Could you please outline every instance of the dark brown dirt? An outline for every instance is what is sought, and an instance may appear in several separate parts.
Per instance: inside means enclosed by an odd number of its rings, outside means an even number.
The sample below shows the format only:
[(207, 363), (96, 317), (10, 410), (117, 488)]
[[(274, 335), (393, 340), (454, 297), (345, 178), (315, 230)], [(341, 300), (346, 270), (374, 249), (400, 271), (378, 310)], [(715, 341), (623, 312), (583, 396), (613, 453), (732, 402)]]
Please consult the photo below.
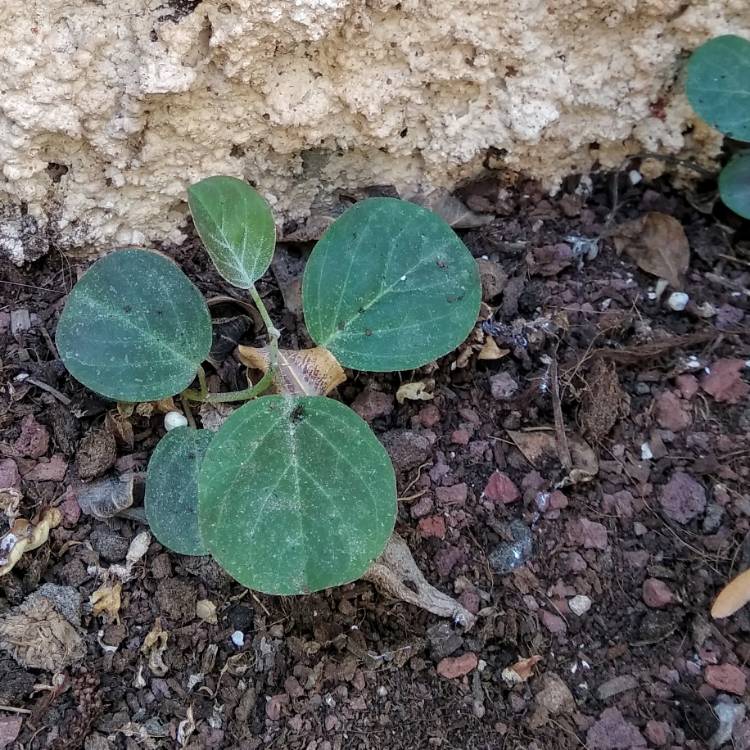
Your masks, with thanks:
[[(587, 194), (573, 177), (559, 196), (550, 199), (529, 183), (509, 192), (492, 181), (468, 189), (463, 198), (472, 209), (496, 213), (492, 224), (461, 233), (475, 256), (484, 257), (485, 301), (493, 314), (462, 349), (422, 372), (375, 376), (353, 372), (337, 395), (366, 416), (395, 456), (402, 496), (397, 525), (429, 581), (481, 614), (474, 630), (465, 634), (421, 610), (388, 599), (362, 582), (303, 598), (276, 598), (254, 594), (237, 585), (209, 560), (169, 554), (155, 540), (123, 589), (118, 622), (92, 615), (88, 597), (103, 583), (96, 570), (123, 559), (129, 543), (143, 527), (137, 516), (101, 522), (77, 513), (75, 497), (82, 470), (95, 477), (110, 468), (114, 443), (100, 436), (117, 417), (114, 406), (82, 388), (65, 373), (53, 345), (56, 320), (81, 266), (54, 252), (28, 269), (0, 268), (0, 478), (19, 469), (23, 518), (52, 503), (64, 509), (65, 523), (0, 582), (0, 615), (46, 582), (74, 588), (83, 600), (80, 623), (88, 655), (59, 676), (21, 667), (7, 654), (0, 658), (0, 703), (26, 709), (16, 748), (276, 748), (324, 750), (343, 748), (548, 748), (707, 747), (718, 726), (717, 705), (745, 705), (750, 613), (747, 607), (725, 622), (710, 620), (711, 600), (729, 578), (750, 565), (750, 410), (746, 393), (731, 404), (700, 388), (708, 370), (720, 359), (750, 360), (747, 228), (736, 224), (734, 235), (665, 184), (630, 186), (622, 176), (614, 213), (610, 178), (601, 178)], [(690, 239), (693, 256), (685, 288), (694, 304), (679, 314), (648, 294), (656, 282), (602, 240), (595, 260), (573, 258), (574, 239), (599, 237), (614, 224), (656, 209), (680, 219)], [(594, 480), (555, 488), (565, 474), (558, 455), (532, 467), (507, 432), (555, 424), (553, 393), (558, 392), (565, 435), (585, 434), (600, 464)], [(161, 414), (131, 414), (131, 441), (118, 432), (115, 471), (142, 471), (163, 430)], [(238, 294), (216, 276), (195, 240), (170, 251), (208, 297)], [(259, 285), (290, 348), (309, 344), (301, 320), (287, 310), (271, 273)], [(676, 516), (666, 488), (680, 471), (698, 486), (698, 505), (688, 520)], [(529, 559), (513, 571), (498, 574), (499, 546), (523, 537), (534, 541)], [(434, 378), (434, 401), (396, 404), (394, 395), (401, 382)], [(244, 379), (238, 361), (225, 350), (209, 380), (212, 388), (234, 387)], [(442, 678), (436, 668), (443, 657), (476, 654), (479, 666), (464, 677)], [(141, 648), (158, 621), (168, 635), (161, 670)], [(530, 679), (513, 687), (502, 670), (529, 656), (541, 656)], [(50, 437), (43, 454), (19, 446), (43, 444), (38, 433), (21, 435), (25, 416)], [(750, 722), (739, 720), (733, 733), (734, 748), (750, 748)], [(196, 617), (196, 603), (208, 599), (216, 605), (216, 625)], [(476, 358), (490, 337), (506, 355), (497, 361)], [(719, 665), (733, 678), (734, 695), (707, 668)], [(492, 500), (482, 492), (496, 470), (507, 476), (494, 480)], [(223, 303), (222, 319), (247, 312)], [(248, 322), (242, 342), (258, 345)], [(582, 596), (591, 599), (588, 611), (575, 615)], [(234, 631), (243, 633), (243, 646), (232, 642)]]

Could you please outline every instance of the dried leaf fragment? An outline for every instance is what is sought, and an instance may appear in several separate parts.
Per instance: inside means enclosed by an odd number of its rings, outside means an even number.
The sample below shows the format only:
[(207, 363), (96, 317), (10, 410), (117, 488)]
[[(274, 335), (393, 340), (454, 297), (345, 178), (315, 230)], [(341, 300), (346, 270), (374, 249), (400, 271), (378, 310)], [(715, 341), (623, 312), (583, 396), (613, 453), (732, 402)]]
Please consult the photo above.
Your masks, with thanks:
[(648, 212), (643, 216), (618, 226), (613, 237), (616, 249), (620, 252), (627, 252), (641, 269), (656, 276), (667, 280), (675, 288), (680, 288), (683, 276), (688, 271), (690, 255), (689, 243), (681, 223), (673, 217), (659, 212)]
[(718, 595), (711, 609), (711, 616), (715, 619), (730, 617), (750, 601), (750, 568), (738, 575), (727, 584)]
[(84, 486), (78, 494), (78, 504), (83, 512), (101, 520), (109, 519), (121, 511), (132, 506), (134, 499), (133, 493), (134, 489), (134, 476), (130, 473), (115, 477), (108, 477)]
[(151, 534), (147, 531), (142, 531), (134, 537), (130, 544), (126, 557), (125, 565), (114, 565), (110, 566), (108, 573), (120, 579), (121, 581), (126, 582), (132, 578), (132, 571), (134, 567), (145, 555), (150, 545), (151, 539)]
[(493, 361), (498, 360), (506, 356), (510, 353), (510, 349), (500, 349), (492, 336), (487, 336), (483, 345), (478, 355), (478, 359)]
[[(325, 395), (347, 379), (343, 369), (331, 352), (321, 346), (304, 350), (280, 350), (278, 354), (277, 370), (274, 379), (275, 390), (279, 393), (291, 395)], [(257, 348), (239, 345), (238, 352), (241, 362), (248, 367), (266, 373), (269, 367), (269, 347)]]
[(527, 681), (533, 674), (535, 665), (543, 658), (537, 654), (525, 659), (521, 659), (512, 665), (502, 670), (502, 677), (505, 682), (510, 685), (515, 685)]
[(168, 640), (168, 632), (162, 629), (160, 618), (157, 617), (152, 628), (146, 636), (142, 645), (141, 650), (148, 658), (148, 665), (151, 672), (157, 676), (162, 677), (168, 672), (168, 666), (164, 663), (162, 655), (166, 649)]
[(476, 623), (476, 617), (453, 598), (432, 587), (426, 580), (416, 564), (406, 543), (395, 531), (389, 540), (383, 553), (361, 577), (371, 582), (382, 591), (396, 598), (415, 605), (443, 617), (448, 617), (468, 630)]
[(210, 624), (217, 624), (218, 621), (216, 611), (216, 605), (211, 601), (207, 599), (203, 599), (198, 601), (196, 605), (196, 615), (202, 620)]
[[(524, 456), (534, 467), (540, 470), (554, 466), (561, 465), (554, 428), (549, 427), (532, 431), (508, 431), (508, 435)], [(589, 444), (577, 435), (568, 435), (567, 438), (573, 464), (571, 471), (558, 485), (563, 486), (589, 481), (598, 473), (599, 467), (597, 456)]]
[(51, 529), (59, 526), (62, 521), (62, 513), (56, 508), (48, 508), (42, 512), (38, 518), (31, 521), (21, 518), (15, 520), (10, 529), (0, 540), (0, 577), (10, 572), (25, 552), (31, 551), (39, 547), (47, 541)]
[(434, 394), (431, 392), (435, 385), (435, 381), (431, 379), (412, 382), (402, 384), (397, 391), (396, 398), (399, 404), (403, 404), (406, 399), (426, 401), (434, 398)]
[(107, 583), (101, 586), (90, 595), (90, 603), (92, 606), (92, 611), (95, 616), (104, 615), (108, 618), (110, 622), (119, 622), (119, 612), (121, 605), (121, 599), (122, 583), (118, 581), (113, 583)]

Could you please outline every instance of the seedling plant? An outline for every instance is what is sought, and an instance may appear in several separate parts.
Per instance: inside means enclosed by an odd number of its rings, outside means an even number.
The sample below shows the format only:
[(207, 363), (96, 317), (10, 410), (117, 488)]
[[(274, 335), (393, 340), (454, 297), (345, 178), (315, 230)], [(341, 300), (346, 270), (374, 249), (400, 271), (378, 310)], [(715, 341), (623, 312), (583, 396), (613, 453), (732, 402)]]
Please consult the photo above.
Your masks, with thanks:
[[(195, 226), (216, 269), (229, 283), (247, 292), (260, 314), (268, 336), (267, 371), (258, 382), (234, 393), (208, 393), (203, 365), (211, 349), (212, 331), (208, 306), (195, 286), (170, 258), (142, 247), (117, 250), (93, 264), (72, 290), (59, 322), (55, 341), (69, 373), (93, 391), (120, 402), (153, 401), (180, 394), (184, 400), (207, 403), (245, 401), (216, 432), (184, 426), (168, 432), (155, 449), (148, 467), (145, 504), (150, 528), (161, 543), (180, 554), (213, 556), (230, 575), (247, 587), (271, 594), (303, 594), (359, 579), (383, 551), (393, 531), (397, 504), (395, 475), (389, 457), (367, 424), (347, 406), (322, 394), (302, 395), (284, 386), (279, 364), (292, 353), (279, 352), (279, 334), (255, 286), (270, 265), (275, 247), (275, 224), (269, 204), (242, 180), (222, 176), (205, 179), (189, 188), (188, 200)], [(304, 270), (302, 290), (304, 321), (317, 350), (344, 367), (375, 373), (418, 368), (454, 350), (473, 330), (480, 304), (480, 280), (474, 259), (449, 226), (438, 216), (414, 204), (391, 198), (373, 198), (354, 204), (333, 223), (315, 247)]]
[[(750, 144), (750, 41), (738, 36), (724, 35), (708, 41), (694, 51), (688, 63), (686, 93), (692, 107), (703, 120), (729, 138)], [(733, 212), (746, 219), (750, 219), (750, 149), (743, 149), (734, 155), (722, 170), (719, 177), (719, 192), (722, 200)]]

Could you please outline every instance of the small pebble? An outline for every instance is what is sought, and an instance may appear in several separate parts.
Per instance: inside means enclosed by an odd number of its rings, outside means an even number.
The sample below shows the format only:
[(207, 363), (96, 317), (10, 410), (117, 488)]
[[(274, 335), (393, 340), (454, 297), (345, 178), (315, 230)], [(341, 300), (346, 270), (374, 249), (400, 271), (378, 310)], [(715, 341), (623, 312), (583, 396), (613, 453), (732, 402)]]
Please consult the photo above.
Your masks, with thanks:
[(588, 596), (582, 595), (577, 595), (568, 600), (568, 608), (575, 614), (580, 617), (590, 609), (592, 605), (592, 601)]
[(679, 312), (684, 311), (689, 301), (689, 296), (683, 292), (674, 292), (669, 297), (667, 301), (667, 306), (674, 311)]
[(237, 630), (232, 633), (231, 638), (233, 644), (239, 648), (243, 646), (245, 638), (244, 639), (244, 634), (241, 630)]
[(628, 174), (629, 181), (633, 185), (637, 185), (643, 180), (643, 176), (641, 174), (638, 170), (632, 169)]
[(164, 426), (166, 431), (170, 431), (179, 427), (183, 427), (188, 425), (188, 420), (182, 413), (175, 411), (169, 411), (164, 418)]
[(645, 461), (653, 459), (653, 455), (651, 447), (648, 442), (641, 443), (641, 459)]

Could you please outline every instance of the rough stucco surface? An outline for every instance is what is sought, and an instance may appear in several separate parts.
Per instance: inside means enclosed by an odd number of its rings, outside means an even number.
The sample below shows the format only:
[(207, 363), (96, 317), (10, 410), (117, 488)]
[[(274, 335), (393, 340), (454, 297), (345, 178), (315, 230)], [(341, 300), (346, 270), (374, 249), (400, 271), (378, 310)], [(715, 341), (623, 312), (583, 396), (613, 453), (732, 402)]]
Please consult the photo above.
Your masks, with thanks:
[(746, 0), (415, 0), (174, 0), (170, 2), (142, 0), (1, 0), (0, 11), (0, 250), (18, 262), (42, 253), (52, 241), (65, 249), (106, 247), (166, 238), (179, 242), (186, 211), (185, 186), (214, 172), (248, 177), (269, 198), (280, 220), (302, 220), (336, 190), (393, 183), (405, 196), (455, 185), (489, 166), (538, 177), (551, 187), (565, 173), (618, 164), (626, 154), (649, 151), (716, 154), (718, 138), (701, 125), (688, 133), (692, 121), (679, 78), (687, 51), (711, 36), (728, 32), (750, 35), (750, 3)]

